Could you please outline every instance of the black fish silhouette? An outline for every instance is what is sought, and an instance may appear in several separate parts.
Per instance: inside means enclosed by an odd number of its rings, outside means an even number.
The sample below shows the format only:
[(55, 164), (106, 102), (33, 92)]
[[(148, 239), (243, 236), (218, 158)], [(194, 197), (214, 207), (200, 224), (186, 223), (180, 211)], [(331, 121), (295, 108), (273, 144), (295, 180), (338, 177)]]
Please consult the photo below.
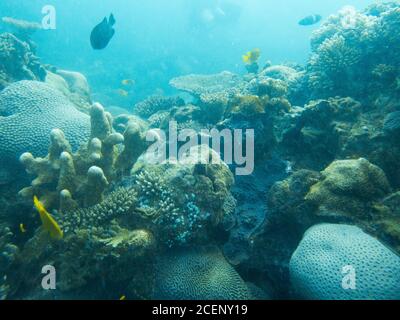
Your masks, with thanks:
[(102, 22), (95, 27), (91, 33), (90, 39), (93, 49), (97, 50), (101, 50), (107, 47), (107, 46), (114, 35), (115, 31), (113, 27), (116, 21), (112, 13), (111, 14), (108, 20), (107, 21), (107, 17), (104, 18)]
[(306, 17), (299, 21), (299, 25), (306, 26), (313, 25), (321, 21), (322, 20), (322, 16), (317, 14), (315, 15), (311, 15)]

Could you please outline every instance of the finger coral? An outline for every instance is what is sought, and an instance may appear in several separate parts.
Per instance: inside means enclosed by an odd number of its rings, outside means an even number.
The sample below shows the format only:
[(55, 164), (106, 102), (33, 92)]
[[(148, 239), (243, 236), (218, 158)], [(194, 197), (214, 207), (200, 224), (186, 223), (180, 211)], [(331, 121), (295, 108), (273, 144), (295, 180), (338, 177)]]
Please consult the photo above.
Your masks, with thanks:
[[(55, 129), (51, 132), (49, 154), (44, 158), (36, 158), (30, 153), (24, 153), (20, 158), (28, 173), (36, 176), (29, 187), (22, 189), (19, 194), (30, 200), (35, 195), (39, 196), (47, 208), (64, 210), (63, 206), (71, 207), (77, 204), (84, 207), (91, 207), (103, 201), (104, 195), (110, 184), (127, 171), (129, 172), (128, 168), (145, 149), (146, 145), (143, 141), (144, 137), (137, 128), (132, 134), (130, 126), (125, 133), (126, 141), (122, 134), (113, 131), (111, 115), (105, 112), (104, 108), (99, 104), (93, 104), (90, 113), (90, 136), (89, 141), (81, 146), (77, 152), (73, 152), (69, 142), (61, 130)], [(120, 149), (118, 145), (123, 145)]]
[(76, 151), (80, 144), (89, 137), (90, 124), (90, 120), (88, 116), (78, 111), (74, 106), (63, 94), (44, 83), (33, 81), (20, 81), (10, 85), (0, 93), (0, 140), (2, 141), (0, 147), (0, 171), (7, 171), (14, 174), (19, 171), (18, 159), (22, 154), (28, 150), (36, 157), (40, 157), (45, 156), (48, 150), (48, 138), (52, 130), (56, 128), (62, 130), (70, 143), (72, 149)]

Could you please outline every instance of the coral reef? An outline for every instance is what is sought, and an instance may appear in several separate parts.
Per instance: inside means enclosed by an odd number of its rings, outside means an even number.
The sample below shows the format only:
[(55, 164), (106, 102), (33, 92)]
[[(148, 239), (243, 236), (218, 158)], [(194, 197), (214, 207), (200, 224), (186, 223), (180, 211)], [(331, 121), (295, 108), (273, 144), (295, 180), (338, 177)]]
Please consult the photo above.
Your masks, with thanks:
[(8, 294), (10, 290), (7, 276), (11, 271), (11, 267), (15, 261), (16, 257), (19, 252), (18, 247), (12, 242), (13, 234), (10, 228), (6, 225), (0, 223), (0, 253), (1, 251), (0, 258), (0, 301), (6, 299)]
[(240, 87), (244, 85), (244, 81), (238, 76), (232, 73), (226, 71), (221, 73), (213, 75), (189, 75), (175, 78), (170, 81), (170, 85), (175, 88), (182, 91), (192, 94), (194, 97), (199, 98), (203, 94), (221, 93), (222, 92), (227, 95), (237, 93)]
[(88, 82), (85, 76), (78, 72), (63, 70), (56, 70), (56, 74), (63, 78), (66, 82), (68, 86), (69, 94), (67, 95), (70, 101), (76, 105), (79, 110), (86, 113), (89, 113), (92, 103), (90, 90)]
[[(54, 129), (51, 133), (51, 138), (48, 157), (42, 158), (36, 158), (30, 153), (24, 153), (20, 158), (28, 173), (36, 176), (29, 187), (22, 189), (19, 193), (29, 200), (34, 195), (38, 195), (45, 206), (51, 209), (62, 209), (61, 205), (66, 202), (78, 201), (81, 206), (88, 207), (98, 204), (104, 199), (104, 194), (111, 182), (116, 180), (120, 176), (129, 173), (130, 167), (146, 148), (143, 138), (138, 128), (128, 125), (124, 135), (113, 131), (111, 115), (99, 104), (93, 104), (90, 113), (90, 138), (86, 145), (82, 145), (78, 151), (74, 153), (68, 140), (60, 129)], [(121, 143), (124, 148), (117, 148)]]
[(33, 80), (44, 81), (46, 75), (46, 71), (32, 51), (30, 45), (9, 33), (0, 34), (0, 90), (4, 89), (8, 84), (21, 80)]
[(397, 74), (389, 82), (378, 81), (374, 74), (378, 65), (384, 65), (393, 70), (398, 70), (400, 62), (400, 57), (398, 53), (400, 44), (398, 35), (399, 31), (398, 25), (400, 10), (396, 4), (382, 5), (379, 9), (374, 5), (363, 13), (352, 7), (346, 7), (337, 14), (330, 16), (322, 26), (313, 34), (312, 41), (313, 54), (307, 67), (309, 84), (313, 97), (322, 98), (337, 96), (351, 96), (358, 99), (364, 99), (369, 96), (365, 94), (370, 89), (374, 90), (377, 86), (384, 91), (394, 87)]
[[(400, 269), (400, 257), (374, 238), (368, 235), (355, 226), (327, 224), (320, 224), (309, 229), (305, 234), (303, 239), (294, 253), (290, 262), (290, 272), (293, 287), (300, 296), (307, 299), (348, 300), (372, 299), (376, 300), (399, 299)], [(350, 280), (345, 280), (348, 275)]]
[[(355, 122), (358, 118), (362, 110), (361, 104), (351, 98), (329, 98), (331, 99), (312, 101), (306, 106), (303, 111), (296, 116), (291, 126), (284, 130), (282, 140), (282, 145), (286, 154), (290, 155), (291, 159), (301, 168), (307, 168), (316, 170), (320, 170), (338, 157), (345, 157), (351, 155), (357, 154), (358, 150), (349, 149), (350, 140), (358, 138), (357, 142), (359, 142), (361, 134)], [(370, 136), (374, 133), (360, 129), (364, 135)], [(352, 143), (362, 148), (359, 143)]]
[(136, 104), (133, 109), (134, 113), (145, 119), (160, 111), (167, 111), (175, 107), (179, 107), (184, 105), (184, 101), (177, 97), (165, 97), (156, 96), (146, 99), (146, 100)]
[[(226, 210), (232, 211), (232, 207), (225, 205), (231, 196), (229, 191), (234, 181), (233, 176), (226, 164), (222, 162), (217, 154), (206, 146), (202, 146), (190, 148), (186, 158), (177, 163), (168, 163), (160, 165), (152, 165), (146, 157), (141, 157), (135, 165), (133, 171), (139, 201), (138, 210), (142, 211), (151, 218), (154, 234), (161, 239), (160, 243), (168, 247), (177, 246), (186, 246), (192, 243), (209, 243), (209, 233), (213, 226), (218, 225), (227, 213)], [(211, 163), (205, 162), (210, 156), (214, 159)]]
[(1, 139), (0, 154), (1, 171), (9, 172), (8, 176), (14, 175), (20, 171), (18, 159), (23, 152), (30, 150), (34, 156), (43, 156), (47, 153), (48, 143), (48, 137), (54, 128), (62, 129), (71, 144), (72, 149), (76, 150), (80, 145), (89, 135), (89, 128), (90, 124), (88, 116), (78, 111), (63, 94), (44, 83), (33, 81), (21, 81), (10, 85), (0, 93), (0, 135)]
[(322, 180), (316, 184), (312, 186), (305, 199), (318, 205), (317, 214), (324, 215), (333, 215), (337, 214), (350, 215), (355, 218), (362, 219), (366, 219), (367, 208), (371, 206), (371, 202), (377, 201), (381, 199), (390, 192), (390, 186), (384, 172), (378, 167), (372, 164), (365, 159), (362, 158), (357, 160), (351, 160), (335, 161), (322, 172)]
[(217, 249), (212, 248), (210, 249), (202, 249), (196, 250), (192, 249), (180, 252), (172, 252), (160, 257), (156, 264), (156, 276), (154, 293), (153, 298), (164, 300), (246, 300), (252, 298), (251, 293), (245, 282), (241, 278), (237, 272), (233, 269)]
[(29, 42), (33, 34), (42, 29), (42, 25), (38, 23), (23, 20), (15, 19), (11, 17), (2, 17), (2, 22), (9, 28), (11, 32), (19, 38), (25, 41)]

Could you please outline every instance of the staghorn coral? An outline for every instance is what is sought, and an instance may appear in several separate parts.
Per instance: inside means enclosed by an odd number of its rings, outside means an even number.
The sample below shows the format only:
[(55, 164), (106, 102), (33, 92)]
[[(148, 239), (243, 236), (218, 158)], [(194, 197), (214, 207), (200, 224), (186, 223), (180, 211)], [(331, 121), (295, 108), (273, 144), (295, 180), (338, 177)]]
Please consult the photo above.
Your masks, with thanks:
[(0, 93), (0, 138), (2, 142), (0, 148), (0, 171), (9, 172), (9, 176), (14, 175), (19, 172), (20, 168), (17, 160), (23, 152), (30, 150), (34, 156), (42, 156), (46, 155), (48, 146), (48, 137), (53, 128), (58, 128), (63, 130), (73, 150), (76, 150), (84, 140), (88, 138), (90, 128), (89, 117), (76, 109), (63, 94), (46, 84), (34, 81), (21, 81), (10, 85)]
[[(56, 209), (64, 210), (63, 205), (75, 207), (75, 202), (81, 206), (88, 207), (98, 204), (104, 199), (104, 195), (111, 182), (115, 181), (123, 174), (129, 171), (127, 167), (134, 163), (139, 154), (143, 152), (146, 146), (143, 142), (144, 136), (137, 130), (131, 131), (131, 125), (127, 128), (124, 136), (113, 131), (111, 115), (105, 112), (103, 107), (99, 104), (94, 104), (90, 110), (91, 129), (89, 142), (81, 146), (79, 150), (74, 153), (62, 131), (58, 129), (53, 130), (51, 136), (51, 142), (48, 156), (44, 158), (36, 158), (30, 153), (23, 154), (20, 159), (29, 174), (36, 175), (30, 186), (21, 190), (20, 194), (26, 198), (31, 198), (34, 194), (39, 196), (48, 209)], [(124, 148), (116, 148), (120, 144), (124, 144)]]
[(0, 90), (4, 89), (8, 84), (21, 80), (33, 80), (44, 81), (46, 75), (46, 71), (32, 51), (30, 45), (9, 33), (0, 34)]
[(253, 298), (249, 289), (240, 276), (226, 260), (220, 251), (214, 248), (208, 249), (201, 249), (192, 249), (180, 252), (172, 252), (165, 254), (159, 258), (156, 264), (156, 278), (153, 299), (170, 300), (245, 300)]
[(145, 119), (149, 118), (152, 115), (160, 111), (167, 111), (175, 107), (179, 107), (184, 105), (184, 101), (178, 97), (167, 97), (155, 96), (147, 99), (135, 105), (133, 109), (134, 113)]
[[(292, 257), (290, 263), (290, 274), (293, 287), (300, 296), (307, 299), (349, 300), (371, 299), (378, 300), (399, 299), (400, 271), (400, 257), (384, 245), (355, 226), (328, 224), (320, 224), (309, 229)], [(356, 290), (346, 290), (341, 284), (347, 284), (345, 276), (350, 274), (348, 270), (354, 270)]]

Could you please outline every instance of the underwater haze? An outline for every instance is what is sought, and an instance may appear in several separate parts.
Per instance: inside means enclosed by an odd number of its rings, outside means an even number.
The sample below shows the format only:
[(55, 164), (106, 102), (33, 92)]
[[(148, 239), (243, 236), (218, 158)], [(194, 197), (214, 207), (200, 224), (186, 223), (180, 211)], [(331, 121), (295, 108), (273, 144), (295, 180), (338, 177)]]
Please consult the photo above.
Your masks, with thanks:
[[(94, 93), (98, 100), (105, 103), (119, 103), (126, 107), (150, 95), (159, 93), (172, 94), (167, 81), (178, 75), (194, 73), (210, 73), (228, 70), (242, 73), (241, 54), (252, 47), (260, 47), (263, 53), (262, 59), (278, 63), (289, 61), (293, 62), (304, 63), (310, 51), (309, 44), (310, 35), (315, 26), (305, 28), (296, 24), (300, 19), (311, 14), (321, 14), (324, 18), (346, 5), (351, 5), (361, 9), (366, 7), (373, 0), (328, 0), (321, 2), (313, 0), (286, 0), (277, 2), (270, 0), (252, 0), (248, 1), (234, 0), (173, 0), (169, 1), (153, 0), (146, 1), (132, 0), (108, 0), (102, 1), (56, 0), (51, 2), (43, 0), (3, 0), (0, 5), (2, 15), (40, 22), (42, 18), (41, 10), (44, 5), (51, 4), (57, 6), (57, 29), (37, 36), (39, 55), (49, 63), (65, 68), (83, 70), (92, 84)], [(117, 21), (115, 38), (106, 52), (93, 52), (88, 39), (91, 29), (112, 11)], [(122, 99), (116, 95), (117, 102), (103, 96), (105, 92), (118, 87), (120, 78), (135, 78), (136, 86), (134, 94), (127, 99)], [(226, 16), (221, 17), (216, 11), (220, 7)]]
[[(400, 1), (346, 0), (81, 0), (0, 0), (0, 300), (400, 300)], [(156, 301), (153, 313), (166, 314), (172, 310)], [(233, 312), (245, 316), (249, 310), (237, 308)]]

